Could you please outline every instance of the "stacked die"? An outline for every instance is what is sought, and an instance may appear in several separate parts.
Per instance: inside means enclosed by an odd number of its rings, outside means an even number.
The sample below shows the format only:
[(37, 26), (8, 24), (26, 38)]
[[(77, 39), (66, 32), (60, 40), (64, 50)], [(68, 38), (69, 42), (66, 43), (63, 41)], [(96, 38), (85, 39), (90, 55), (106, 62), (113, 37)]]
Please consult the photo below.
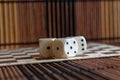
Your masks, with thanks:
[(82, 53), (86, 50), (87, 44), (85, 38), (82, 36), (78, 36), (74, 37), (60, 38), (49, 38), (39, 39), (40, 53), (40, 57), (45, 58), (64, 58), (73, 57), (77, 55), (84, 54)]

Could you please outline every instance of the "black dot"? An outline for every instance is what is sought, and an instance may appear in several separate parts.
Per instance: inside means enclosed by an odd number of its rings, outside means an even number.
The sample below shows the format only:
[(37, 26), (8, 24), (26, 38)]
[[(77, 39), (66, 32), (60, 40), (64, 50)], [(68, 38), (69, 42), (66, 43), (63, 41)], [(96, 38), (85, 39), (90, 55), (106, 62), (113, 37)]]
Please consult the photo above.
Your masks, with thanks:
[(81, 49), (84, 51), (84, 48)]
[(84, 44), (80, 44), (83, 46), (84, 46)]
[(68, 45), (68, 42), (65, 43)]
[(69, 54), (69, 52), (66, 53)]
[(59, 47), (57, 47), (57, 50), (59, 50)]
[(74, 48), (72, 47), (71, 45), (70, 49)]
[(82, 42), (85, 40), (81, 39)]
[(76, 51), (73, 52), (76, 53)]
[(77, 42), (74, 41), (73, 43), (75, 44)]
[(48, 46), (47, 48), (49, 51), (50, 47), (50, 46)]

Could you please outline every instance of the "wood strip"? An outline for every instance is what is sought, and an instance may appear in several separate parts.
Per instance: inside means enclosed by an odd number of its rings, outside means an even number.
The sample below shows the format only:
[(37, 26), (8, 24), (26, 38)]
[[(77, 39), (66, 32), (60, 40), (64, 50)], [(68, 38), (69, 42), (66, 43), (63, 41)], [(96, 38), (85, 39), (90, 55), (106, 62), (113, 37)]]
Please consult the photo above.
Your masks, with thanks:
[(39, 72), (40, 75), (44, 75), (42, 76), (46, 78), (45, 79), (53, 80), (52, 79), (52, 78), (44, 73), (40, 68), (39, 70), (39, 67), (34, 66), (36, 65), (31, 65), (31, 67), (34, 67), (32, 68)]
[(11, 72), (11, 74), (15, 75), (13, 77), (13, 79), (22, 80), (20, 79), (24, 80), (26, 80), (22, 78), (19, 74), (18, 72), (17, 74), (17, 71), (14, 66), (10, 66), (9, 68)]
[(53, 27), (52, 28), (52, 36), (55, 37), (56, 37), (56, 25), (55, 21), (56, 23), (55, 18), (55, 2), (52, 0), (51, 1), (51, 22)]
[[(0, 36), (1, 36), (1, 27), (3, 26), (0, 25)], [(1, 39), (3, 38), (0, 37), (0, 42), (1, 44)], [(1, 24), (1, 20), (0, 19), (0, 23)], [(0, 6), (1, 8), (1, 3)], [(0, 12), (1, 14), (1, 9)], [(1, 17), (0, 16), (0, 18), (1, 18)], [(0, 46), (0, 48), (1, 48), (1, 47)]]
[(70, 35), (71, 33), (71, 27), (70, 22), (71, 16), (70, 16), (72, 8), (70, 11), (70, 0), (66, 1), (68, 2), (68, 15), (67, 19), (68, 25), (68, 36), (72, 36)]
[(75, 25), (76, 23), (76, 30), (75, 30), (77, 35), (83, 35), (84, 37), (84, 17), (83, 19), (84, 15), (83, 17), (84, 13), (83, 6), (83, 2), (75, 2), (75, 16), (76, 20)]
[(72, 24), (73, 36), (77, 35), (76, 34), (76, 30), (75, 32), (76, 26), (75, 21), (76, 23), (75, 12), (75, 2), (76, 1), (72, 0), (72, 17), (71, 15), (72, 19), (72, 23), (74, 24)]
[(10, 68), (11, 67), (6, 67), (6, 69), (9, 75), (11, 80), (16, 80), (17, 79), (14, 74)]
[[(118, 1), (118, 37), (120, 37), (120, 22), (119, 24), (120, 18), (120, 1)], [(120, 42), (120, 39), (118, 39), (118, 42)]]
[[(110, 1), (105, 1), (105, 15), (106, 17), (105, 18), (106, 22), (105, 20), (106, 24), (106, 38), (109, 38), (109, 12), (108, 14), (109, 10), (108, 12), (109, 4), (108, 6), (109, 2)], [(107, 40), (106, 43), (109, 43), (109, 40)]]
[(54, 14), (54, 7), (53, 9), (54, 4), (52, 0), (50, 1), (51, 5), (51, 22), (52, 26), (51, 24), (52, 28), (52, 34), (51, 32), (52, 36), (52, 37), (56, 37), (54, 36), (55, 32), (55, 28), (54, 24), (55, 26), (54, 21), (54, 17), (52, 16), (56, 16)]
[(62, 31), (62, 37), (65, 37), (66, 35), (66, 27), (65, 22), (66, 24), (65, 15), (65, 5), (64, 1), (61, 1), (61, 19), (62, 23), (61, 21), (62, 25), (61, 24), (62, 28), (61, 27)]
[(40, 79), (46, 79), (43, 74), (42, 76), (41, 73), (38, 73), (40, 72), (36, 70), (36, 67), (34, 67), (31, 65), (26, 65), (27, 68), (36, 76)]
[[(23, 3), (25, 4), (22, 4), (22, 9), (21, 7), (22, 14), (20, 15), (24, 17), (22, 17), (22, 21), (23, 27), (22, 25), (23, 29), (22, 27), (23, 33), (22, 37), (23, 35), (22, 39), (23, 37), (23, 43), (26, 43), (27, 41), (28, 35), (27, 37), (28, 33), (27, 35), (28, 32), (27, 29), (28, 25), (27, 27), (28, 22), (27, 19), (27, 15), (29, 15), (27, 11), (27, 3)], [(23, 10), (23, 8), (24, 8), (24, 9)], [(33, 19), (34, 19), (34, 18), (33, 17)], [(36, 25), (36, 24), (35, 23), (35, 25)]]
[(74, 15), (73, 17), (74, 11), (73, 12), (74, 8), (73, 10), (74, 6), (73, 4), (75, 4), (70, 0), (69, 3), (69, 11), (70, 9), (69, 13), (70, 11), (69, 15), (70, 17), (69, 21), (70, 31), (70, 35), (68, 36), (74, 36), (74, 31), (73, 26), (75, 29), (75, 25), (74, 27), (73, 24), (74, 19), (73, 21)]
[[(4, 4), (0, 3), (0, 43), (3, 44), (5, 40), (4, 39), (5, 34), (4, 33), (4, 28), (3, 17), (3, 13), (4, 15), (3, 10), (3, 5)], [(2, 49), (5, 47), (1, 46), (1, 50)]]
[(63, 77), (65, 78), (63, 79), (71, 79), (70, 76), (69, 76), (65, 74), (61, 71), (58, 69), (54, 67), (49, 64), (45, 64), (48, 66), (46, 67), (50, 67), (48, 68), (54, 72), (52, 73), (56, 73)]
[(26, 73), (30, 73), (28, 74), (33, 75), (33, 79), (38, 80), (40, 80), (27, 68), (24, 64), (23, 67), (25, 69)]
[[(111, 1), (110, 0), (108, 6), (109, 4), (109, 13), (108, 11), (109, 15), (109, 37), (114, 37), (113, 35), (114, 31), (113, 33), (114, 30), (113, 27), (114, 29), (113, 22), (114, 19), (112, 18), (114, 17), (113, 12), (113, 2)], [(111, 43), (112, 43), (111, 39), (110, 42)]]
[[(73, 67), (73, 69), (76, 69), (74, 71), (76, 70), (77, 71), (78, 68), (83, 75), (86, 76), (86, 78), (90, 78), (90, 79), (109, 79), (109, 78), (103, 75), (99, 74), (97, 72), (92, 70), (91, 71), (87, 69), (85, 69), (85, 67), (82, 67), (82, 65), (78, 63), (75, 64), (75, 63), (69, 61), (69, 62), (65, 62), (65, 64), (67, 64), (68, 66)], [(82, 62), (82, 61), (81, 61)], [(83, 64), (84, 64), (84, 63)], [(78, 64), (79, 64), (79, 65)], [(80, 65), (80, 66), (79, 65)]]
[[(9, 4), (9, 13), (10, 21), (9, 19), (10, 23), (9, 25), (10, 27), (10, 43), (15, 43), (15, 39), (14, 26), (14, 21), (13, 23), (14, 19), (13, 21), (13, 14), (14, 16), (13, 11), (13, 6), (12, 5), (14, 4)], [(13, 46), (10, 47), (13, 48)]]
[(101, 14), (100, 15), (101, 11), (101, 7), (99, 6), (101, 6), (99, 1), (97, 1), (96, 4), (96, 14), (99, 14), (97, 15), (96, 16), (96, 22), (98, 20), (96, 27), (98, 24), (97, 31), (98, 29), (97, 38), (98, 39), (102, 37), (102, 33), (101, 35), (102, 32), (101, 29), (102, 31), (101, 26), (102, 28), (101, 23), (101, 16), (100, 18)]
[[(60, 66), (53, 63), (49, 65), (52, 66), (57, 69), (58, 69), (64, 73), (65, 75), (69, 76), (70, 74), (69, 72), (67, 75), (68, 69), (67, 70), (63, 67)], [(70, 77), (71, 79), (75, 79), (72, 74)], [(64, 70), (64, 71), (63, 72), (63, 70)]]
[(30, 79), (34, 79), (33, 75), (29, 73), (25, 70), (24, 66), (20, 65), (17, 66), (17, 67), (23, 75), (23, 76), (27, 78), (27, 80)]
[(47, 12), (48, 18), (48, 28), (49, 32), (47, 33), (49, 33), (49, 37), (52, 37), (52, 29), (53, 25), (52, 24), (54, 23), (50, 22), (53, 20), (51, 20), (52, 16), (51, 18), (52, 11), (51, 13), (52, 9), (51, 11), (52, 6), (51, 8), (51, 2), (48, 2), (47, 6), (48, 4), (47, 9), (48, 7), (48, 14)]
[(29, 14), (30, 12), (29, 18), (30, 18), (29, 22), (30, 26), (29, 24), (30, 30), (31, 34), (30, 32), (31, 37), (30, 35), (30, 41), (33, 42), (35, 37), (34, 33), (35, 35), (34, 29), (35, 31), (34, 27), (37, 27), (33, 24), (35, 24), (35, 20), (33, 20), (35, 15), (34, 14), (34, 4), (33, 3), (29, 3), (29, 7), (30, 9)]
[[(102, 33), (100, 34), (102, 34), (102, 38), (105, 38), (105, 31), (106, 33), (105, 26), (106, 28), (105, 23), (105, 2), (103, 1), (101, 1), (101, 29)], [(105, 41), (102, 42), (105, 43)]]
[[(40, 36), (43, 37), (47, 37), (47, 31), (45, 27), (46, 23), (46, 19), (44, 18), (46, 18), (45, 11), (44, 11), (46, 8), (45, 3), (43, 2), (39, 4), (41, 8), (42, 9), (38, 12), (42, 11), (42, 12), (39, 19), (40, 19), (41, 23), (41, 27), (42, 25), (41, 30), (43, 30)], [(39, 29), (39, 24), (38, 27)], [(42, 20), (41, 18), (42, 16)], [(39, 10), (39, 9), (38, 8), (38, 10)]]
[(63, 73), (60, 74), (58, 73), (52, 69), (50, 68), (53, 67), (48, 65), (48, 64), (44, 64), (42, 65), (46, 68), (49, 67), (49, 72), (51, 72), (53, 76), (54, 74), (56, 78), (63, 80), (70, 79), (65, 77), (66, 76), (62, 77), (64, 76), (62, 75), (66, 75)]
[(49, 11), (48, 7), (49, 9), (48, 4), (48, 0), (46, 0), (46, 9), (45, 7), (46, 11), (46, 18), (45, 16), (46, 22), (46, 27), (47, 31), (46, 29), (47, 33), (47, 37), (50, 37), (49, 31), (49, 27), (50, 23), (49, 25), (49, 19), (50, 19), (48, 15), (49, 13), (50, 15)]
[[(88, 38), (87, 25), (86, 21), (87, 23), (87, 18), (86, 13), (87, 15), (86, 9), (87, 5), (86, 7), (86, 1), (83, 1), (83, 9), (84, 13), (83, 14), (84, 18), (83, 16), (84, 20), (84, 31), (83, 29), (84, 33), (84, 35), (87, 39)], [(90, 32), (89, 31), (89, 33), (90, 33)]]
[(57, 28), (57, 32), (55, 32), (59, 34), (58, 35), (59, 39), (61, 36), (61, 29), (62, 25), (61, 27), (60, 17), (61, 13), (60, 15), (60, 1), (56, 1), (56, 12), (57, 16), (56, 14), (57, 20), (57, 24), (56, 22), (57, 26), (56, 25)]
[(2, 67), (2, 70), (5, 77), (4, 78), (5, 80), (10, 79), (11, 79), (8, 73), (8, 72), (5, 67)]
[[(40, 29), (44, 26), (42, 26), (42, 22), (41, 22), (43, 18), (42, 17), (41, 15), (43, 11), (42, 10), (40, 5), (43, 5), (40, 3), (33, 3), (34, 7), (33, 9), (34, 11), (34, 15), (33, 13), (34, 19), (37, 21), (34, 21), (36, 25), (31, 26), (34, 28), (34, 41), (32, 42), (37, 42), (39, 38), (43, 35), (42, 33), (43, 31)], [(39, 12), (41, 9), (41, 13)], [(41, 17), (41, 21), (40, 19)], [(41, 33), (42, 35), (40, 35)], [(31, 7), (32, 7), (32, 6), (31, 5)], [(38, 9), (38, 7), (39, 7), (39, 8)], [(36, 15), (35, 16), (35, 14), (36, 14)], [(40, 26), (40, 27), (39, 28), (39, 26)], [(40, 30), (41, 30), (41, 31), (40, 32)], [(46, 33), (44, 33), (44, 34), (45, 34)]]
[[(4, 4), (4, 11), (5, 17), (4, 15), (5, 20), (5, 24), (4, 22), (5, 28), (4, 27), (5, 31), (5, 37), (4, 35), (5, 39), (5, 43), (7, 44), (10, 43), (10, 34), (9, 36), (10, 33), (9, 28), (10, 30), (9, 21), (9, 12), (8, 5), (6, 4)], [(8, 48), (8, 46), (5, 47)]]
[(15, 32), (16, 36), (15, 34), (16, 38), (16, 43), (19, 43), (19, 38), (18, 31), (19, 33), (18, 26), (19, 28), (18, 23), (18, 10), (17, 12), (18, 7), (16, 3), (12, 4), (14, 5), (14, 12), (15, 16), (14, 14), (15, 18), (14, 16), (15, 24)]
[[(113, 10), (114, 14), (114, 37), (118, 37), (118, 3), (117, 5), (118, 1), (114, 1), (113, 4), (114, 10), (113, 8), (114, 12)], [(115, 43), (116, 42), (119, 40), (115, 39)]]
[[(27, 22), (28, 20), (27, 28), (28, 34), (31, 36), (28, 36), (28, 38), (27, 42), (32, 42), (31, 37), (32, 39), (31, 34), (31, 24), (34, 25), (32, 23), (34, 22), (30, 20), (30, 16), (32, 16), (30, 11), (31, 7), (31, 3), (27, 3), (27, 10), (29, 11), (27, 11), (29, 15), (27, 15)], [(33, 6), (32, 5), (32, 7), (33, 7)], [(36, 28), (36, 30), (37, 30), (37, 29)]]
[[(91, 38), (96, 38), (97, 33), (94, 33), (94, 30), (95, 32), (97, 27), (96, 24), (97, 26), (96, 15), (97, 17), (96, 10), (96, 2), (89, 2), (90, 5), (89, 6), (87, 9), (89, 10), (89, 14), (87, 11), (88, 16), (89, 16), (91, 17), (90, 18), (88, 22), (89, 22), (88, 27), (89, 31), (88, 29), (89, 33), (88, 32), (89, 36), (88, 38), (90, 39)], [(89, 8), (90, 6), (90, 10)], [(94, 15), (94, 16), (93, 17), (93, 15)], [(88, 17), (88, 18), (89, 18), (89, 17)]]
[(58, 17), (59, 15), (59, 22), (60, 20), (59, 25), (60, 29), (59, 27), (60, 31), (60, 37), (63, 37), (64, 32), (62, 22), (63, 22), (62, 19), (62, 15), (63, 17), (62, 13), (63, 11), (62, 6), (63, 2), (60, 0), (58, 4), (59, 4), (59, 12)]
[[(22, 19), (23, 20), (23, 26), (22, 27), (23, 27), (24, 34), (23, 34), (24, 35), (24, 39), (25, 40), (24, 43), (28, 42), (28, 38), (30, 37), (28, 35), (30, 34), (28, 33), (28, 24), (30, 23), (28, 21), (27, 19), (29, 14), (28, 12), (28, 9), (27, 9), (27, 3), (22, 4), (24, 5), (23, 15), (24, 17)], [(36, 26), (36, 23), (34, 24)], [(35, 17), (33, 19), (34, 19)], [(24, 26), (24, 27), (23, 26)], [(35, 35), (34, 35), (35, 36)], [(35, 38), (34, 39), (35, 39)]]
[[(69, 6), (68, 5), (68, 1), (64, 1), (64, 5), (65, 11), (64, 13), (65, 17), (64, 15), (65, 19), (65, 28), (66, 26), (65, 30), (66, 36), (69, 36), (69, 26), (70, 28), (69, 23), (68, 21), (70, 20), (68, 20), (69, 18), (68, 19), (69, 15), (68, 16), (69, 12), (69, 9), (68, 11)], [(64, 33), (64, 35), (65, 35), (65, 34)]]
[(22, 30), (23, 26), (23, 23), (22, 20), (23, 22), (22, 17), (22, 12), (23, 12), (21, 8), (25, 9), (24, 8), (22, 4), (23, 3), (20, 3), (18, 4), (18, 8), (19, 12), (18, 10), (19, 16), (19, 27), (20, 25), (19, 30), (19, 35), (20, 37), (19, 38), (20, 42), (23, 42), (23, 35), (24, 37), (23, 28)]
[[(104, 68), (103, 70), (105, 70), (105, 73), (104, 74), (106, 73), (106, 74), (108, 74), (106, 75), (107, 76), (107, 75), (111, 75), (115, 77), (114, 79), (116, 78), (116, 79), (120, 77), (115, 76), (118, 74), (112, 73), (109, 74), (109, 72), (108, 71), (109, 69), (105, 68), (105, 67), (108, 67), (110, 65), (110, 63), (115, 63), (115, 62), (111, 62), (109, 63), (109, 61), (107, 61), (108, 59), (102, 59), (103, 61), (100, 60), (101, 59), (91, 60), (91, 63), (93, 63), (91, 64), (91, 67), (96, 67), (97, 69), (100, 72), (100, 70), (102, 70), (102, 68)], [(86, 65), (90, 65), (89, 62), (86, 62), (87, 64)], [(102, 64), (99, 67), (97, 65)], [(114, 66), (114, 64), (111, 64), (112, 66)], [(108, 62), (106, 63), (106, 62)]]
[(87, 25), (83, 26), (85, 27), (85, 33), (87, 38), (95, 38), (92, 36), (96, 35), (94, 33), (94, 31), (92, 31), (92, 26), (95, 30), (96, 28), (93, 23), (97, 21), (95, 21), (95, 16), (97, 15), (92, 16), (95, 12), (94, 11), (94, 7), (95, 9), (94, 4), (94, 3), (90, 1), (86, 1), (85, 4), (85, 10), (84, 8), (85, 12), (85, 16), (86, 16), (85, 20), (86, 18), (85, 23)]
[[(32, 3), (34, 7), (31, 6), (31, 9), (32, 7), (34, 12), (33, 13), (33, 19), (37, 21), (34, 21), (34, 22), (33, 26), (30, 27), (33, 27), (34, 32), (33, 36), (34, 36), (32, 43), (33, 42), (37, 40), (37, 33), (39, 33), (37, 29), (38, 25), (38, 20), (39, 16), (37, 14), (39, 13), (40, 14), (37, 9), (38, 9), (37, 7), (36, 9), (36, 5), (38, 7), (38, 3)], [(42, 8), (39, 7), (40, 10)], [(39, 22), (40, 24), (40, 19)], [(31, 21), (33, 21), (32, 19)], [(39, 24), (39, 26), (40, 26), (40, 25)], [(40, 29), (40, 28), (39, 27), (39, 29)]]
[[(31, 22), (30, 18), (31, 14), (33, 16), (30, 12), (32, 10), (29, 10), (33, 8), (32, 4), (31, 6), (32, 2), (31, 4), (27, 3), (26, 6), (27, 4), (27, 10), (29, 11), (27, 11), (29, 15), (27, 15), (27, 21), (28, 21), (27, 25), (27, 29), (28, 33), (26, 34), (32, 35), (29, 33), (31, 30), (31, 25), (29, 24), (33, 23), (33, 19)], [(39, 38), (38, 31), (40, 28), (38, 30), (38, 21), (39, 21), (40, 24), (40, 21), (37, 19), (39, 18), (38, 13), (38, 11), (36, 10), (37, 9), (36, 7), (37, 5), (39, 7), (37, 3), (34, 10), (36, 11), (36, 16), (38, 16), (36, 19), (36, 23), (35, 24), (37, 25), (33, 25), (32, 24), (32, 28), (34, 26), (34, 27), (36, 31), (36, 35), (33, 36), (35, 36), (35, 40), (36, 42), (38, 38), (39, 40), (38, 36)], [(30, 36), (28, 36), (27, 42), (33, 42), (35, 42), (30, 39), (33, 37)], [(35, 26), (36, 26), (36, 27), (35, 28)], [(40, 33), (40, 32), (39, 31), (39, 33)], [(31, 40), (32, 41), (30, 41), (30, 40)]]
[(22, 80), (29, 80), (27, 79), (26, 79), (20, 70), (17, 66), (14, 66), (14, 69), (15, 71), (19, 76)]
[(0, 79), (3, 80), (5, 79), (5, 76), (4, 76), (2, 68), (0, 68)]
[[(71, 69), (72, 67), (72, 71), (73, 73), (73, 69), (77, 74), (79, 70), (79, 69), (73, 66), (67, 64), (63, 62), (61, 62), (59, 63), (63, 66), (68, 67)], [(89, 80), (90, 78), (90, 76), (88, 76), (81, 71), (80, 71), (79, 75), (80, 74), (79, 76), (81, 80), (82, 79)], [(89, 75), (90, 75), (90, 74), (89, 73)]]
[(57, 39), (58, 37), (58, 22), (57, 9), (57, 1), (53, 1), (54, 5), (53, 9), (54, 7), (54, 19), (53, 23), (56, 23), (54, 24), (55, 28), (55, 35)]

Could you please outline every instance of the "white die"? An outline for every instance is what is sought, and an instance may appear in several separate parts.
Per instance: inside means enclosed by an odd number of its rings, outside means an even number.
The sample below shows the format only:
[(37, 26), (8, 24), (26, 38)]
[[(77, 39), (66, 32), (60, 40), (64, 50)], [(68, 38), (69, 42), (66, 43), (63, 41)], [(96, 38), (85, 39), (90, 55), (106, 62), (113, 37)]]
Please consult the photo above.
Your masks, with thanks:
[(78, 45), (77, 41), (73, 38), (59, 38), (55, 40), (54, 41), (52, 45), (53, 52), (53, 56), (56, 58), (62, 58), (73, 57), (77, 55), (78, 51)]
[(78, 43), (78, 47), (79, 45), (78, 50), (78, 55), (83, 54), (84, 50), (85, 52), (87, 48), (87, 43), (85, 38), (82, 36), (78, 36), (74, 37)]
[(51, 53), (53, 53), (52, 50), (52, 43), (54, 42), (55, 38), (41, 38), (43, 39), (39, 39), (39, 45), (40, 53), (40, 57), (45, 58), (51, 58), (53, 54)]

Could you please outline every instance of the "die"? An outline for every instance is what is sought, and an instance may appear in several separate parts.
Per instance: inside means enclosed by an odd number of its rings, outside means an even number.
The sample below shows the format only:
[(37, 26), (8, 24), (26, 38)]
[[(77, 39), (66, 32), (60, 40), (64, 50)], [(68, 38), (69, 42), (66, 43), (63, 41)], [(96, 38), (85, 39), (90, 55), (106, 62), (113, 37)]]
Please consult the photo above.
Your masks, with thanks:
[(54, 58), (64, 58), (73, 57), (77, 55), (78, 51), (78, 45), (77, 41), (73, 38), (59, 38), (55, 40), (54, 41), (52, 45), (53, 53)]
[(52, 58), (52, 54), (53, 56), (52, 52), (53, 54), (52, 49), (52, 43), (54, 42), (55, 38), (41, 38), (43, 39), (39, 39), (39, 47), (40, 57), (43, 58)]
[(85, 38), (82, 36), (75, 36), (77, 37), (73, 37), (75, 38), (77, 42), (79, 47), (78, 48), (78, 54), (76, 55), (81, 55), (82, 54), (86, 51), (87, 47), (87, 43)]

